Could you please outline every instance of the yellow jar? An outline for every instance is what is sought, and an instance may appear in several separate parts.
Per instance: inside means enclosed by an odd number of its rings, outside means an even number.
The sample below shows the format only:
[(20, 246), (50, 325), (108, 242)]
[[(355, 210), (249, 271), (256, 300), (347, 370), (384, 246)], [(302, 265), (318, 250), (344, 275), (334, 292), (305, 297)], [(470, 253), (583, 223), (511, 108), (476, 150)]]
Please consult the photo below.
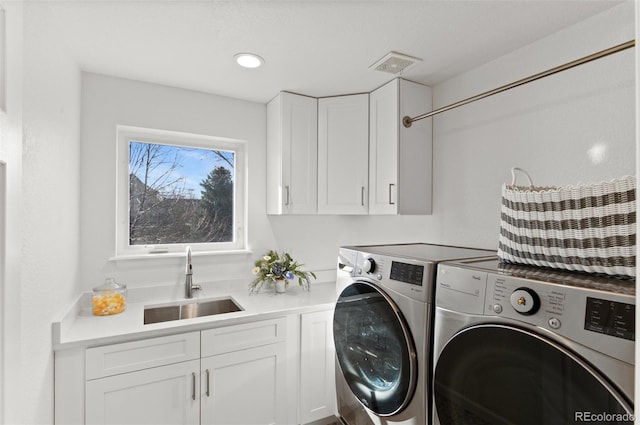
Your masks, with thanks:
[(118, 284), (113, 278), (107, 278), (104, 284), (93, 289), (92, 308), (93, 314), (97, 316), (103, 316), (112, 315), (120, 313), (125, 310), (127, 291), (126, 286)]

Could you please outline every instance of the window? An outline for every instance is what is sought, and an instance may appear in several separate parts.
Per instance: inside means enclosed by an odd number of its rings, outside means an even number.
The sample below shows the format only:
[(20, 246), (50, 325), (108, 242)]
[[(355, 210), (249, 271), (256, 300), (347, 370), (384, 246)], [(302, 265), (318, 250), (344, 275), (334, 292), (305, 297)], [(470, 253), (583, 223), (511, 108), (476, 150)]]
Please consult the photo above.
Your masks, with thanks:
[(194, 251), (216, 251), (245, 249), (244, 235), (245, 175), (244, 141), (174, 132), (118, 126), (117, 255), (124, 256), (150, 253), (183, 252), (186, 246), (191, 246)]

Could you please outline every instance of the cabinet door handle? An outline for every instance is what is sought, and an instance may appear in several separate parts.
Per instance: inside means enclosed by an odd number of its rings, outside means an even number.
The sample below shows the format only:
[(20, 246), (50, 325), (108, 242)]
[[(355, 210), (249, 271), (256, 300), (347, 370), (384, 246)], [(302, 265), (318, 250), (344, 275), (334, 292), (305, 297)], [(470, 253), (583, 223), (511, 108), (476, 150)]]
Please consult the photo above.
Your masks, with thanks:
[(196, 376), (195, 372), (192, 372), (192, 400), (196, 401)]
[(205, 370), (206, 376), (206, 396), (209, 397), (210, 395), (210, 373), (209, 369), (207, 369)]
[(286, 193), (285, 200), (285, 206), (289, 206), (290, 200), (290, 187), (291, 186), (287, 185), (285, 187), (285, 195)]
[(394, 189), (395, 184), (391, 183), (390, 185), (389, 183), (389, 204), (391, 205), (395, 205), (395, 202), (393, 202), (392, 197), (393, 187)]
[(365, 206), (365, 186), (362, 186), (361, 189), (361, 206)]

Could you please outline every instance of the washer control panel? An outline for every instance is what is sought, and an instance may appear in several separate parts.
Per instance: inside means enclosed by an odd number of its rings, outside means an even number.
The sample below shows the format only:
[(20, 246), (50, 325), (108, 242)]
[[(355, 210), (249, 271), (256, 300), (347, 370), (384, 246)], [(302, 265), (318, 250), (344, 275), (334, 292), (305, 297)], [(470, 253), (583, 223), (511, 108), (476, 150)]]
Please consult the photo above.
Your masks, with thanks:
[(523, 316), (530, 316), (540, 312), (555, 317), (560, 317), (564, 314), (567, 291), (562, 287), (543, 285), (536, 285), (530, 282), (523, 282), (504, 276), (497, 276), (490, 274), (488, 278), (488, 284), (487, 299), (491, 303), (487, 310), (497, 314), (503, 313), (509, 317), (519, 318), (526, 320)]
[[(632, 363), (635, 334), (635, 297), (623, 294), (595, 290), (583, 287), (538, 281), (503, 275), (487, 273), (487, 287), (484, 314), (520, 321), (531, 325), (547, 329), (570, 340), (599, 350), (612, 356)], [(612, 341), (602, 335), (607, 335), (616, 339)]]
[(354, 273), (354, 277), (361, 277), (375, 282), (381, 286), (395, 291), (420, 301), (427, 302), (431, 301), (432, 291), (427, 290), (430, 283), (428, 276), (431, 265), (429, 262), (417, 260), (400, 258), (368, 252), (358, 252)]
[(446, 263), (438, 265), (438, 278), (436, 282), (435, 307), (471, 317), (481, 318), (483, 322), (515, 323), (542, 328), (568, 341), (592, 348), (629, 363), (634, 364), (635, 316), (635, 295), (626, 292), (613, 280), (597, 287), (568, 281), (561, 283), (514, 276)]

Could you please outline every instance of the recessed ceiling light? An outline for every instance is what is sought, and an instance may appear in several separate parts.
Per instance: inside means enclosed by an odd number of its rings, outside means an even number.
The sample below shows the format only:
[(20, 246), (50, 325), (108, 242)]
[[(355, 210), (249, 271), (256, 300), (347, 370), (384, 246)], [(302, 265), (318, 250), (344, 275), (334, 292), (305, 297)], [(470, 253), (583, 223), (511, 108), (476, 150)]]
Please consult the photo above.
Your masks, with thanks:
[(234, 58), (239, 65), (246, 68), (255, 68), (259, 67), (264, 63), (264, 59), (257, 55), (250, 53), (239, 53), (234, 56)]

